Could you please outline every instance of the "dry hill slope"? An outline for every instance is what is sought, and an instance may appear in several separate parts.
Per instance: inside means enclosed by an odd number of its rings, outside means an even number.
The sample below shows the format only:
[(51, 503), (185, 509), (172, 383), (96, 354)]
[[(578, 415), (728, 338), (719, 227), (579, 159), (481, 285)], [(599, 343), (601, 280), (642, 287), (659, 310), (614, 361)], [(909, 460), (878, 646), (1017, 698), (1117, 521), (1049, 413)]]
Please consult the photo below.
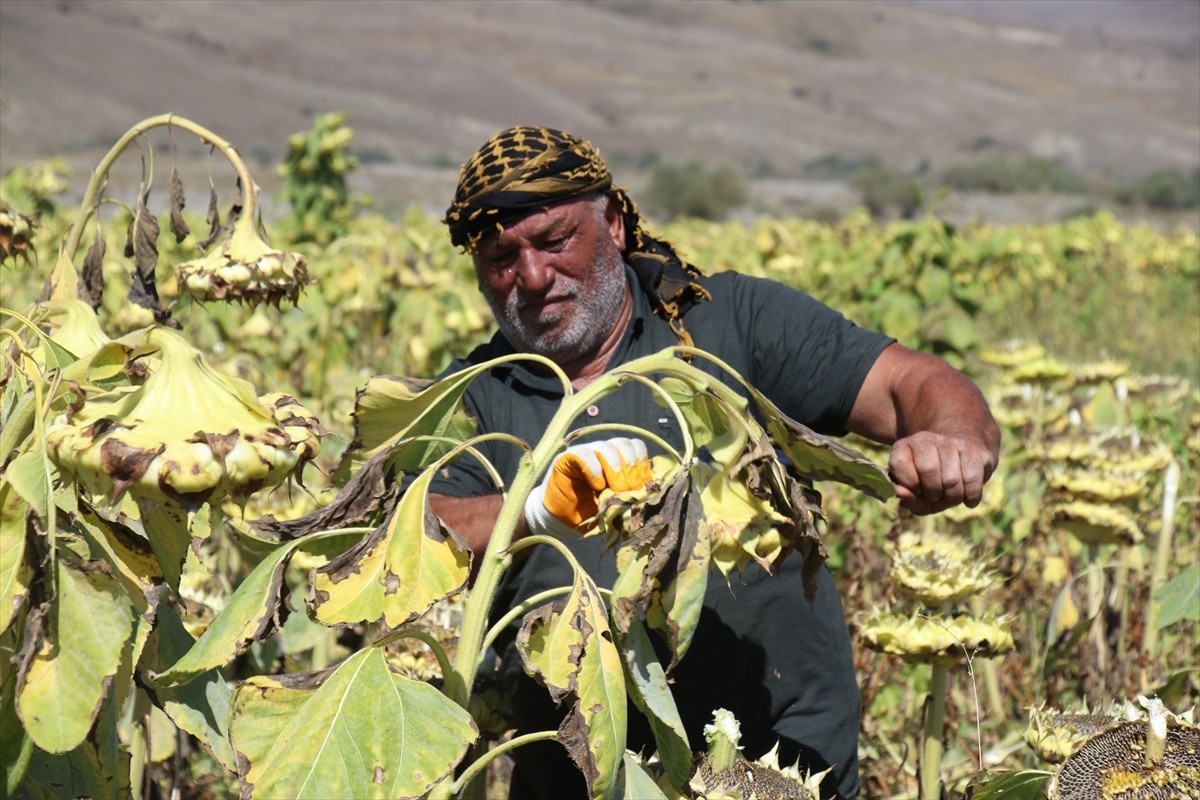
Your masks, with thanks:
[[(628, 184), (645, 154), (729, 160), (752, 175), (796, 179), (817, 159), (877, 157), (901, 169), (936, 168), (996, 151), (1050, 156), (1098, 173), (1133, 174), (1161, 166), (1190, 168), (1200, 162), (1200, 4), (1194, 0), (985, 0), (810, 2), (691, 0), (561, 2), (539, 1), (177, 0), (166, 4), (133, 0), (2, 0), (0, 9), (0, 173), (29, 158), (65, 155), (81, 180), (111, 143), (137, 119), (171, 110), (208, 125), (263, 165), (278, 161), (289, 133), (308, 128), (315, 112), (346, 110), (358, 134), (355, 146), (373, 162), (362, 173), (363, 186), (386, 200), (443, 206), (456, 177), (452, 168), (488, 135), (510, 124), (529, 121), (566, 128), (596, 140)], [(260, 168), (257, 177), (269, 191), (274, 178)]]

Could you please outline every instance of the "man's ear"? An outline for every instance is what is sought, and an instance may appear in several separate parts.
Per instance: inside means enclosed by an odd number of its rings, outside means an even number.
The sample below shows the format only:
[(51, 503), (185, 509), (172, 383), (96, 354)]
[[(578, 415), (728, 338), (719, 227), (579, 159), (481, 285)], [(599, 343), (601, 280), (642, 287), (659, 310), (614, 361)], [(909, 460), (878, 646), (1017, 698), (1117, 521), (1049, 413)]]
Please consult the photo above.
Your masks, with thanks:
[(605, 211), (605, 217), (610, 237), (619, 251), (624, 254), (625, 250), (625, 222), (621, 206), (613, 195), (608, 195)]

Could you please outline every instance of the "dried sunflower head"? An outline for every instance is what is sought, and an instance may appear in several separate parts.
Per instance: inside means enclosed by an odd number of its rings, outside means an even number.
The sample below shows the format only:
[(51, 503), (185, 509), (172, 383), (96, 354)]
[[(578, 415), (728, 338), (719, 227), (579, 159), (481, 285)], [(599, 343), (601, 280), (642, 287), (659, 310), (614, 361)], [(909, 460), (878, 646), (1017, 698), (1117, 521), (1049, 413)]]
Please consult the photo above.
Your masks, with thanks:
[(1002, 379), (1006, 384), (1037, 384), (1045, 386), (1056, 384), (1067, 378), (1070, 372), (1066, 365), (1053, 358), (1042, 358), (1032, 361), (1028, 361), (1011, 367), (1004, 375)]
[(34, 229), (38, 225), (31, 217), (26, 216), (4, 206), (0, 206), (0, 265), (11, 258), (15, 262), (18, 257), (28, 262), (29, 258), (28, 252)]
[(1093, 435), (1089, 443), (1088, 462), (1103, 470), (1114, 472), (1139, 473), (1150, 473), (1163, 470), (1173, 460), (1173, 455), (1169, 447), (1162, 443), (1144, 439), (1136, 428), (1126, 428), (1101, 431)]
[(1108, 714), (1066, 713), (1057, 710), (1040, 707), (1029, 709), (1029, 720), (1024, 736), (1026, 742), (1042, 760), (1051, 763), (1060, 763), (1075, 752), (1081, 745), (1093, 736), (1120, 722), (1118, 718)]
[(939, 663), (963, 661), (968, 657), (992, 657), (1010, 651), (1014, 645), (1010, 627), (1010, 618), (1004, 615), (929, 617), (918, 614), (906, 616), (881, 609), (873, 609), (864, 616), (858, 632), (869, 649), (896, 655), (911, 663)]
[(46, 434), (47, 450), (64, 477), (78, 482), (90, 492), (109, 494), (114, 501), (127, 492), (138, 499), (177, 503), (190, 510), (229, 495), (240, 500), (264, 486), (278, 484), (298, 470), (316, 451), (319, 433), (314, 432), (311, 421), (282, 403), (286, 417), (281, 421), (255, 397), (251, 386), (211, 368), (179, 335), (162, 328), (152, 328), (132, 359), (155, 353), (161, 361), (144, 383), (90, 396), (54, 422)]
[(1144, 474), (1116, 472), (1105, 473), (1091, 470), (1058, 466), (1048, 470), (1045, 475), (1047, 486), (1058, 494), (1074, 499), (1105, 503), (1120, 503), (1133, 501), (1144, 495), (1146, 491)]
[(1050, 781), (1047, 794), (1053, 800), (1176, 800), (1200, 796), (1200, 729), (1179, 717), (1152, 710), (1148, 720), (1119, 722), (1087, 739), (1060, 766)]
[(934, 607), (957, 601), (981, 591), (991, 583), (992, 578), (985, 563), (976, 558), (961, 538), (943, 534), (906, 532), (901, 534), (892, 550), (891, 580), (901, 593), (926, 605)]
[(1140, 543), (1145, 536), (1133, 515), (1121, 507), (1084, 501), (1055, 504), (1049, 510), (1051, 523), (1069, 531), (1085, 544), (1108, 544), (1131, 545)]
[(100, 325), (99, 319), (93, 307), (82, 300), (65, 298), (45, 301), (42, 305), (46, 311), (46, 317), (52, 340), (75, 356), (82, 357), (92, 353), (111, 341)]
[(999, 347), (984, 350), (980, 352), (979, 357), (983, 362), (994, 366), (1005, 367), (1016, 367), (1028, 363), (1037, 361), (1045, 357), (1045, 349), (1039, 344), (1022, 342), (1013, 340), (1005, 343)]
[(1045, 426), (1065, 419), (1070, 408), (1070, 399), (1067, 395), (1059, 393), (1036, 393), (1029, 382), (1016, 385), (1000, 386), (991, 393), (990, 405), (997, 422), (1006, 428), (1019, 429), (1038, 422)]
[(197, 301), (239, 301), (251, 304), (268, 303), (277, 305), (284, 300), (296, 303), (301, 290), (308, 282), (307, 262), (302, 254), (276, 250), (266, 243), (250, 225), (244, 225), (240, 219), (231, 236), (217, 248), (200, 258), (176, 265), (174, 269), (180, 286)]
[(1091, 385), (1103, 383), (1110, 383), (1129, 374), (1130, 368), (1126, 362), (1101, 361), (1071, 366), (1069, 373), (1071, 382), (1075, 385)]

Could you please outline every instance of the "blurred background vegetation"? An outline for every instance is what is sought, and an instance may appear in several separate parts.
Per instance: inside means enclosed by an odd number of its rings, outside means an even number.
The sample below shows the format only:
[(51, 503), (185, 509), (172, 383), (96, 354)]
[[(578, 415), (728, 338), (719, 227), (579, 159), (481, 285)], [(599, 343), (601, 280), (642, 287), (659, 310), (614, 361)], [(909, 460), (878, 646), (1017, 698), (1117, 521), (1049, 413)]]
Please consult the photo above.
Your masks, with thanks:
[[(1003, 470), (990, 484), (995, 494), (975, 511), (926, 520), (976, 546), (998, 572), (997, 588), (978, 600), (982, 608), (1011, 615), (1017, 647), (997, 665), (979, 659), (969, 681), (957, 670), (948, 699), (949, 744), (943, 770), (956, 791), (982, 767), (1016, 768), (1036, 763), (1022, 739), (1028, 709), (1042, 705), (1097, 708), (1153, 690), (1179, 711), (1200, 699), (1200, 670), (1191, 665), (1197, 643), (1192, 616), (1163, 614), (1200, 555), (1200, 497), (1195, 493), (1200, 414), (1200, 235), (1188, 225), (1122, 221), (1110, 210), (1094, 210), (1059, 221), (1010, 225), (947, 222), (922, 204), (934, 187), (874, 162), (858, 164), (852, 173), (864, 194), (863, 206), (829, 219), (739, 213), (754, 195), (730, 166), (646, 164), (659, 179), (642, 200), (656, 214), (651, 227), (706, 271), (737, 270), (801, 287), (857, 321), (948, 359), (980, 382), (1004, 428)], [(348, 189), (359, 166), (350, 116), (331, 112), (281, 143), (275, 160), (288, 198), (263, 222), (274, 242), (305, 254), (311, 281), (296, 306), (197, 303), (181, 292), (172, 266), (194, 258), (205, 223), (190, 205), (183, 212), (193, 234), (157, 237), (158, 293), (190, 342), (215, 366), (249, 381), (260, 391), (282, 391), (300, 398), (330, 432), (301, 492), (263, 492), (225, 518), (231, 527), (269, 513), (286, 520), (329, 500), (335, 490), (334, 468), (352, 436), (355, 395), (374, 374), (428, 377), (490, 335), (495, 325), (477, 291), (470, 257), (452, 247), (438, 216), (418, 206), (385, 215)], [(23, 163), (0, 178), (0, 251), (5, 307), (24, 311), (36, 297), (77, 212), (67, 198), (78, 177), (59, 159)], [(870, 796), (908, 796), (921, 703), (930, 683), (926, 667), (858, 646), (856, 657), (863, 697), (863, 777)], [(887, 587), (889, 541), (924, 524), (831, 484), (821, 487), (830, 523), (825, 537), (853, 631), (870, 608), (894, 599)], [(1157, 460), (1118, 506), (1145, 539), (1086, 552), (1054, 515), (1069, 494), (1054, 482), (1085, 467), (1098, 437), (1117, 442), (1125, 457), (1147, 451)], [(321, 631), (294, 613), (281, 630), (226, 669), (229, 679), (326, 666), (370, 633)], [(111, 337), (149, 324), (127, 298), (131, 269), (126, 247), (132, 208), (113, 193), (88, 228), (105, 241), (99, 322)], [(233, 778), (206, 758), (152, 764), (154, 781), (182, 785), (186, 797), (234, 791)], [(1115, 576), (1103, 656), (1085, 636), (1099, 615), (1087, 611), (1087, 564), (1104, 563)], [(202, 626), (262, 554), (249, 552), (222, 560), (229, 568), (190, 601)], [(1179, 502), (1164, 508), (1163, 465), (1174, 461), (1181, 473)], [(219, 205), (240, 203), (231, 175), (213, 175)], [(152, 211), (165, 204), (164, 191), (148, 179), (143, 187)], [(852, 441), (882, 464), (887, 454), (865, 442)], [(864, 193), (882, 185), (889, 191), (872, 205)], [(189, 197), (203, 197), (208, 186), (190, 184)], [(160, 139), (153, 152), (177, 155)], [(288, 576), (302, 593), (303, 573)], [(821, 169), (846, 169), (833, 159)]]

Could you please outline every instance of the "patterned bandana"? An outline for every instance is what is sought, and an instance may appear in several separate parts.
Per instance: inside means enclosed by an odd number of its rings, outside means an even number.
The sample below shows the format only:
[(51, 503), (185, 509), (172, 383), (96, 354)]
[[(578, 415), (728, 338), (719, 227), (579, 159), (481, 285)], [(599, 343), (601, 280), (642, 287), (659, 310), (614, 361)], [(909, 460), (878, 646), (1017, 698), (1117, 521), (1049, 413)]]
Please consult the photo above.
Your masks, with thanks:
[(455, 195), (443, 221), (449, 228), (452, 244), (474, 252), (485, 233), (512, 224), (531, 211), (595, 192), (604, 192), (618, 201), (623, 212), (626, 235), (624, 257), (633, 269), (656, 314), (668, 321), (683, 345), (692, 345), (691, 337), (683, 327), (682, 316), (690, 307), (711, 297), (695, 280), (702, 273), (694, 266), (682, 260), (669, 244), (646, 234), (635, 205), (622, 188), (612, 186), (612, 177), (598, 150), (590, 142), (558, 130), (532, 126), (518, 126), (502, 132), (490, 139), (462, 167)]

